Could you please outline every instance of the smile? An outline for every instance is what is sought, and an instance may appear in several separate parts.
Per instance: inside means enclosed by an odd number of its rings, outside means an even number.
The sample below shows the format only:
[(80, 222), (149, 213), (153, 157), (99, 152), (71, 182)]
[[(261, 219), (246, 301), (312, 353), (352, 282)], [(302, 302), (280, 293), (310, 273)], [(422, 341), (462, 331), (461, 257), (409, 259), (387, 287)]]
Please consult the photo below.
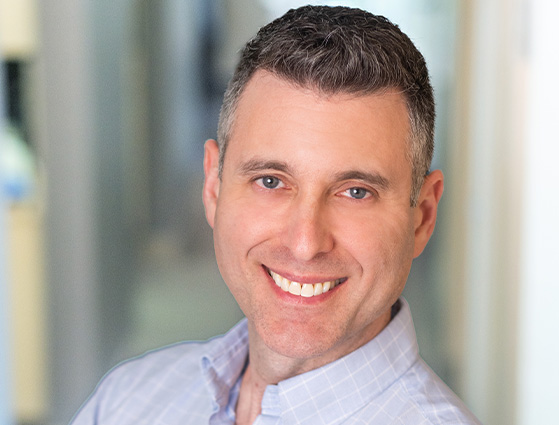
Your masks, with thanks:
[(291, 281), (268, 269), (268, 272), (278, 287), (280, 287), (284, 292), (288, 292), (294, 295), (305, 297), (311, 297), (320, 295), (327, 292), (343, 282), (345, 282), (346, 278), (317, 283), (302, 283)]

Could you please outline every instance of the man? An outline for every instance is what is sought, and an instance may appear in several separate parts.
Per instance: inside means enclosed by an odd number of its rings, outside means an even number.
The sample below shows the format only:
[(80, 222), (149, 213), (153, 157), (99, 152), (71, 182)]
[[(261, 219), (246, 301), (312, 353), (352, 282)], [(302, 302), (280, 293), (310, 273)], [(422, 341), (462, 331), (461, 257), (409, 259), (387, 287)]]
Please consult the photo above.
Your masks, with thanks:
[(213, 229), (216, 257), (222, 276), (247, 318), (224, 336), (205, 343), (184, 343), (148, 354), (117, 367), (103, 381), (75, 419), (73, 424), (358, 424), (470, 424), (479, 423), (419, 357), (408, 305), (400, 298), (414, 257), (420, 255), (433, 231), (439, 201), (443, 191), (443, 173), (429, 170), (433, 149), (434, 102), (425, 61), (405, 34), (386, 19), (353, 8), (306, 7), (291, 11), (265, 27), (246, 45), (239, 65), (226, 92), (218, 129), (218, 142), (210, 140), (205, 146), (203, 198), (208, 222)]

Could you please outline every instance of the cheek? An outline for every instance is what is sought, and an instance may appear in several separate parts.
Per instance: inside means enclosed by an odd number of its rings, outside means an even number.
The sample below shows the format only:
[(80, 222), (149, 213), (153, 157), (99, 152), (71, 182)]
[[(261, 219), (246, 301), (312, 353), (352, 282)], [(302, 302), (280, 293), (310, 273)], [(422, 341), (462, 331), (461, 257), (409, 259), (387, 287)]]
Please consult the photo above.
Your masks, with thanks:
[(354, 234), (351, 254), (360, 265), (362, 274), (359, 284), (349, 296), (351, 300), (348, 305), (358, 305), (358, 313), (355, 319), (358, 324), (366, 325), (370, 323), (372, 318), (376, 318), (391, 305), (395, 302), (402, 292), (406, 283), (411, 266), (413, 255), (413, 227), (401, 222), (397, 225), (385, 222), (381, 224), (377, 222), (377, 224)]
[(241, 245), (245, 252), (257, 244), (274, 234), (280, 232), (282, 226), (286, 220), (286, 209), (284, 205), (267, 197), (252, 196), (249, 190), (248, 193), (224, 198), (218, 203), (216, 222), (220, 221), (221, 233), (231, 243), (237, 245)]
[(372, 274), (380, 278), (397, 277), (403, 274), (407, 276), (413, 255), (414, 240), (413, 233), (413, 221), (411, 215), (403, 214), (398, 215), (378, 214), (345, 222), (344, 226), (338, 226), (338, 233), (344, 240), (343, 245), (361, 265), (363, 274), (368, 275)]
[[(247, 274), (246, 266), (251, 250), (269, 238), (274, 233), (274, 223), (280, 222), (273, 212), (262, 208), (250, 199), (239, 197), (235, 198), (223, 198), (218, 202), (214, 229), (214, 244), (218, 265), (225, 279), (230, 275)], [(240, 276), (231, 276), (237, 278)]]

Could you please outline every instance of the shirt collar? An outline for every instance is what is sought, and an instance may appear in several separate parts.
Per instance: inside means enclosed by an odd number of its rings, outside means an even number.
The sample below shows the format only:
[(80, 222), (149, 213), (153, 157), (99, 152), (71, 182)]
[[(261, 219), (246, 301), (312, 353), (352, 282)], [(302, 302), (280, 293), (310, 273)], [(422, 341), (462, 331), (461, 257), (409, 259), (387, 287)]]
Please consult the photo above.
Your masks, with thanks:
[(242, 320), (223, 336), (211, 340), (204, 355), (202, 356), (200, 365), (204, 379), (218, 409), (226, 407), (230, 400), (230, 396), (231, 390), (235, 387), (245, 368), (248, 356), (248, 331), (246, 318)]

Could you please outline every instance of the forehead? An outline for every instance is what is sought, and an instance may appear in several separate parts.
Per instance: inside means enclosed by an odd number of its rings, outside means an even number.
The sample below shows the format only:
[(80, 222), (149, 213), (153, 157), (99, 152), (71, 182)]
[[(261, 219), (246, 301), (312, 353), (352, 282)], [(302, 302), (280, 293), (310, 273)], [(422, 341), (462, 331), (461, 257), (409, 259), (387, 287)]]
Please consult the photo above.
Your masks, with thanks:
[(308, 88), (303, 88), (263, 71), (258, 71), (249, 82), (239, 100), (225, 160), (225, 165), (231, 149), (244, 158), (254, 155), (275, 152), (296, 159), (307, 160), (311, 158), (328, 162), (334, 157), (358, 163), (380, 163), (390, 161), (401, 167), (409, 166), (407, 159), (409, 124), (406, 104), (403, 95), (393, 90), (367, 95), (357, 95), (345, 94), (325, 95)]

